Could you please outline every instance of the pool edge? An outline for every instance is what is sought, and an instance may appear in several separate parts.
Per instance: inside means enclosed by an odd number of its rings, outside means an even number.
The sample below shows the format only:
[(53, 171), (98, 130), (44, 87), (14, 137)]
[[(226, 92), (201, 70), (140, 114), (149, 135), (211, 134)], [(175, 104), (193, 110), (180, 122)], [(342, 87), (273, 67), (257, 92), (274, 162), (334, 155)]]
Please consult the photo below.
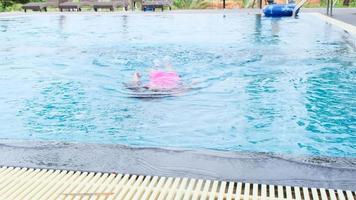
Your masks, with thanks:
[(312, 12), (314, 13), (310, 13), (310, 14), (315, 16), (324, 21), (341, 29), (342, 29), (347, 32), (355, 36), (356, 36), (356, 26), (353, 25), (336, 19), (325, 15), (320, 13)]
[(349, 190), (356, 190), (356, 159), (336, 158), (329, 159), (318, 157), (297, 157), (266, 153), (236, 152), (223, 152), (208, 150), (191, 150), (163, 148), (140, 148), (121, 145), (97, 144), (88, 144), (59, 142), (0, 140), (0, 166), (8, 166), (34, 168), (45, 168), (102, 172), (114, 172), (141, 175), (149, 175), (171, 177), (184, 177), (191, 178), (250, 182), (263, 184), (286, 185), (307, 187), (330, 188)]

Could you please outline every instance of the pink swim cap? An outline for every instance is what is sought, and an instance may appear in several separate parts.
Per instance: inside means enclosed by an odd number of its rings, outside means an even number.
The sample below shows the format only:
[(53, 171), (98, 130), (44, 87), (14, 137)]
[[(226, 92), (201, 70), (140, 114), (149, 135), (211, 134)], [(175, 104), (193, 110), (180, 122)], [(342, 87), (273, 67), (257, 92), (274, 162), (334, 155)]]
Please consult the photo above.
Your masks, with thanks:
[(150, 72), (149, 77), (150, 80), (149, 81), (148, 87), (149, 87), (153, 89), (162, 89), (167, 90), (177, 88), (179, 85), (180, 79), (177, 73), (173, 71), (164, 71), (157, 70)]

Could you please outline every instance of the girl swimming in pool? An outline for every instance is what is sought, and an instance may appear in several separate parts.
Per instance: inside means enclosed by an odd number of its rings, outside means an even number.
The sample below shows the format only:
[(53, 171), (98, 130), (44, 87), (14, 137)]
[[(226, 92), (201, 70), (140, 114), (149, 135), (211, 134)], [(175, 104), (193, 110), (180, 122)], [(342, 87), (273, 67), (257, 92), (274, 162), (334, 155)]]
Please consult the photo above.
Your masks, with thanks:
[(167, 70), (152, 70), (149, 74), (149, 83), (144, 87), (146, 87), (150, 90), (157, 91), (164, 91), (171, 90), (179, 88), (180, 82), (180, 78), (176, 72), (175, 71)]
[[(171, 91), (175, 89), (177, 89), (181, 87), (181, 83), (180, 78), (177, 72), (175, 72), (170, 64), (166, 63), (163, 70), (163, 68), (156, 69), (151, 69), (149, 73), (149, 82), (146, 84), (142, 86), (141, 78), (141, 74), (139, 72), (135, 72), (133, 75), (131, 83), (130, 83), (128, 88), (131, 89), (135, 90), (142, 88), (147, 89), (153, 91)], [(156, 67), (159, 66), (156, 61), (155, 65)]]

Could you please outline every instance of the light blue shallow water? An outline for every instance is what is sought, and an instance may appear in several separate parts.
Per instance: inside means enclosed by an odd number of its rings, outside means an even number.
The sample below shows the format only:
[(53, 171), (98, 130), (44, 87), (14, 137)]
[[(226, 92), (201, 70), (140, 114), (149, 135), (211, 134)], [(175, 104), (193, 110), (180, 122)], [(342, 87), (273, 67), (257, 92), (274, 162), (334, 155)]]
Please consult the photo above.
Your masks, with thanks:
[[(316, 155), (356, 157), (356, 60), (355, 39), (342, 31), (323, 22), (310, 15), (302, 13), (300, 18), (269, 19), (253, 15), (227, 14), (226, 19), (220, 14), (177, 14), (155, 15), (66, 15), (35, 15), (0, 18), (0, 138), (9, 139), (52, 140), (79, 142), (124, 144), (136, 146), (172, 147), (225, 150), (288, 153), (302, 155)], [(191, 90), (180, 96), (157, 99), (140, 99), (130, 98), (122, 83), (128, 81), (134, 71), (147, 72), (154, 59), (166, 57), (170, 57), (173, 65), (186, 83), (198, 82)]]

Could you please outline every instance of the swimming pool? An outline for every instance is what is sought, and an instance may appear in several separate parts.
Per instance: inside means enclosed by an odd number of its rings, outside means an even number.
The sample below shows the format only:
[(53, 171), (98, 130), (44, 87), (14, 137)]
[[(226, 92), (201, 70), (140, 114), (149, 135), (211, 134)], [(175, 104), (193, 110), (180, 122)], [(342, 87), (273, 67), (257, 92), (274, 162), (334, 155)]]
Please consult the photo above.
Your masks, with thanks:
[[(50, 140), (87, 143), (109, 143), (151, 147), (175, 147), (193, 149), (210, 149), (226, 151), (243, 151), (285, 153), (300, 155), (311, 155), (356, 157), (356, 87), (356, 60), (355, 39), (346, 33), (308, 14), (301, 14), (300, 18), (271, 19), (253, 15), (228, 13), (225, 18), (220, 14), (173, 14), (121, 15), (72, 14), (66, 15), (52, 14), (3, 17), (0, 21), (0, 139)], [(185, 83), (197, 82), (190, 90), (180, 96), (150, 99), (130, 98), (130, 94), (121, 83), (129, 81), (134, 71), (148, 72), (155, 59), (162, 59), (168, 56)]]

